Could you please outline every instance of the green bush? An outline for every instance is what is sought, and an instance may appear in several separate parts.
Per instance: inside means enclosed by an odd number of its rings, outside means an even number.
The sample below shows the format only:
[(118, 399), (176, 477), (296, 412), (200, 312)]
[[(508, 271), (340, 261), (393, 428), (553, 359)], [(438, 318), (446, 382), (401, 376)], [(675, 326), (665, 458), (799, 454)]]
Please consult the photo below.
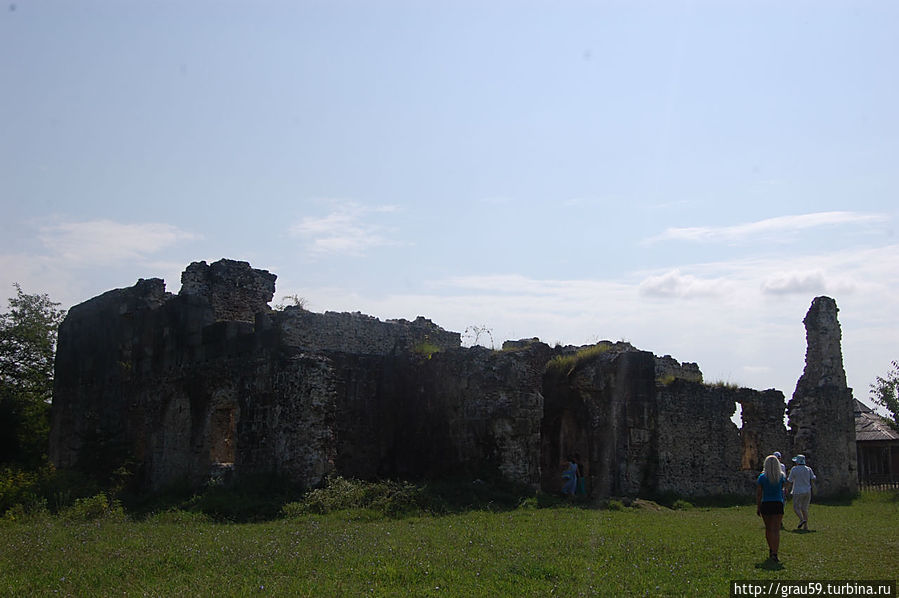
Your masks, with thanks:
[(172, 524), (191, 525), (211, 522), (213, 519), (204, 513), (200, 512), (187, 511), (175, 508), (171, 508), (160, 512), (153, 513), (146, 518), (147, 522), (155, 524)]
[(672, 504), (672, 508), (676, 510), (682, 510), (689, 509), (693, 508), (693, 504), (688, 501), (682, 499), (678, 499)]
[(299, 493), (278, 485), (274, 479), (261, 478), (245, 480), (232, 487), (210, 486), (192, 497), (180, 506), (186, 510), (202, 513), (218, 521), (243, 522), (263, 521), (277, 518), (283, 505)]
[(394, 516), (427, 510), (429, 502), (422, 487), (406, 482), (391, 481), (369, 482), (348, 479), (339, 476), (328, 479), (325, 486), (308, 492), (302, 501), (289, 503), (282, 508), (282, 514), (288, 517), (311, 513), (322, 514), (351, 509), (362, 509), (374, 511), (389, 516)]
[(0, 513), (4, 513), (16, 505), (23, 505), (35, 502), (40, 496), (41, 471), (30, 471), (15, 467), (8, 467), (0, 470)]
[(537, 497), (526, 497), (521, 500), (518, 505), (518, 509), (536, 509), (540, 507), (539, 501)]
[(66, 508), (59, 513), (61, 519), (73, 522), (89, 522), (101, 520), (122, 520), (126, 518), (122, 507), (118, 500), (110, 500), (105, 493), (99, 493), (91, 497), (76, 499), (73, 505)]
[(45, 499), (37, 499), (26, 504), (18, 503), (7, 509), (3, 516), (3, 520), (8, 521), (35, 521), (48, 518), (50, 515)]

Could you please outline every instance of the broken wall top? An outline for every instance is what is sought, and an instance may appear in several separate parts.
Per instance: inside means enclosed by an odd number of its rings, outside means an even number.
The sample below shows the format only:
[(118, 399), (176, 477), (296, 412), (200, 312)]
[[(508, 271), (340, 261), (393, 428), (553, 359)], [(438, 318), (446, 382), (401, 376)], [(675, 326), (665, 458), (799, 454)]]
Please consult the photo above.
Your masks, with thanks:
[(207, 298), (213, 310), (214, 320), (221, 321), (254, 322), (255, 314), (270, 311), (269, 303), (274, 297), (276, 276), (268, 271), (252, 268), (247, 262), (223, 259), (208, 265), (205, 261), (193, 262), (186, 268), (181, 277), (182, 288), (179, 295), (195, 295)]

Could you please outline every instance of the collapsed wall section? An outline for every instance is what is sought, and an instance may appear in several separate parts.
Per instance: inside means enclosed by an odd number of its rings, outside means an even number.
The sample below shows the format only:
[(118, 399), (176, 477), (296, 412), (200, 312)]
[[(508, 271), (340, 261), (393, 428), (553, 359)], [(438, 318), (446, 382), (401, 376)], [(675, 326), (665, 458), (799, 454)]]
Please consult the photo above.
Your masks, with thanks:
[[(658, 491), (686, 496), (749, 495), (765, 457), (777, 450), (786, 450), (787, 437), (782, 418), (784, 404), (782, 392), (771, 390), (761, 392), (749, 389), (693, 383), (679, 380), (667, 385), (660, 385), (658, 393), (659, 424), (658, 433), (659, 452)], [(732, 420), (738, 402), (742, 407), (743, 426), (740, 430)]]

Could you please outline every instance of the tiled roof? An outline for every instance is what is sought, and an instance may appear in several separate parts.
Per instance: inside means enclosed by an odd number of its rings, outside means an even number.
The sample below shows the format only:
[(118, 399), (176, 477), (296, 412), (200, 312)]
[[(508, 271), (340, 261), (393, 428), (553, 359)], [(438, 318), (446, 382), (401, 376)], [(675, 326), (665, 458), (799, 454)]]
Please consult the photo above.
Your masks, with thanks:
[(899, 433), (888, 425), (882, 417), (873, 412), (873, 410), (857, 400), (855, 402), (855, 415), (856, 441), (899, 441)]

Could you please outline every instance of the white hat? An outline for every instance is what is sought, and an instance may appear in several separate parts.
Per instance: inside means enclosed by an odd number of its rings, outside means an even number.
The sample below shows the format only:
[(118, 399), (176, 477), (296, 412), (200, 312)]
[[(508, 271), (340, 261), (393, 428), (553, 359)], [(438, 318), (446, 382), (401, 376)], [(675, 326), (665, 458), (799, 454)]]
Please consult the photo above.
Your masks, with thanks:
[(792, 458), (792, 461), (800, 465), (805, 465), (806, 463), (806, 458), (804, 455), (800, 454)]

